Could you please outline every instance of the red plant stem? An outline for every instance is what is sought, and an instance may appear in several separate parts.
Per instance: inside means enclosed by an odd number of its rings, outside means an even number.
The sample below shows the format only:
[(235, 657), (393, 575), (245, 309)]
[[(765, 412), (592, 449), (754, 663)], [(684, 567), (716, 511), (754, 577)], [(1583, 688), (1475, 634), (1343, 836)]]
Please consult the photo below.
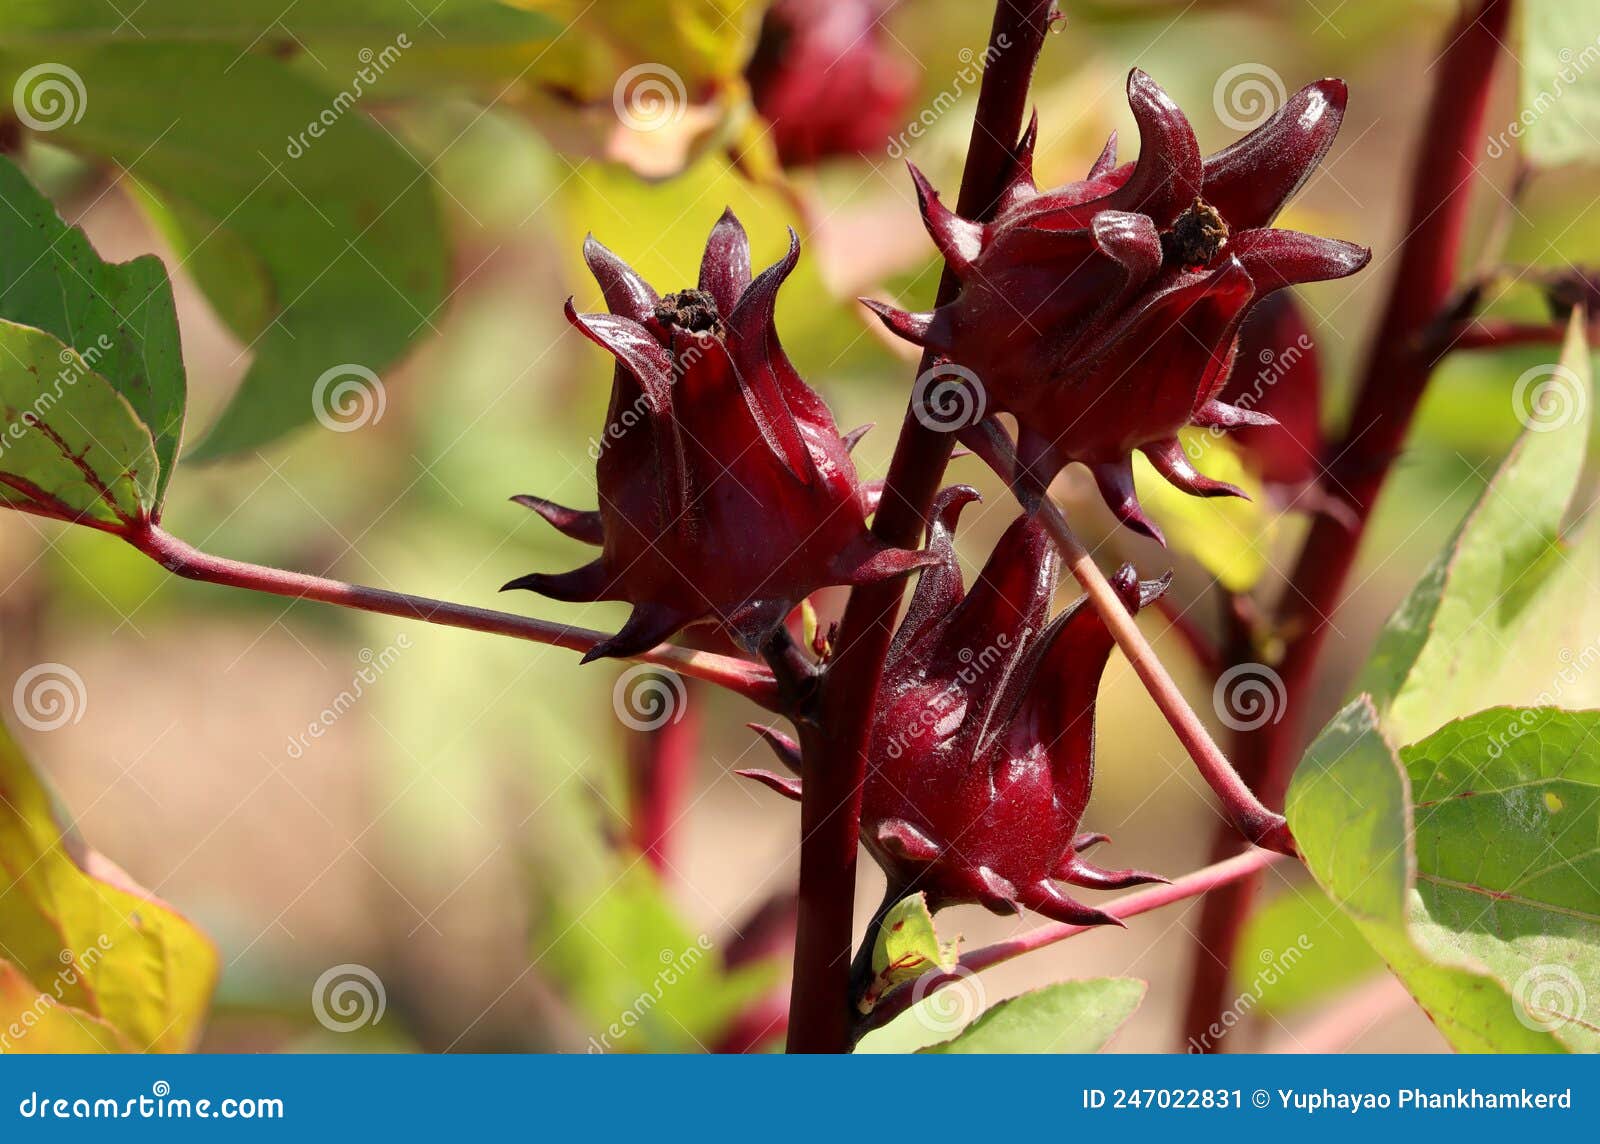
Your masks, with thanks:
[(629, 820), (630, 841), (659, 875), (666, 876), (672, 872), (670, 837), (680, 815), (693, 777), (694, 766), (700, 743), (700, 722), (698, 702), (690, 695), (673, 716), (657, 725), (631, 731), (628, 738)]
[[(1262, 804), (1230, 763), (1190, 705), (1085, 546), (1077, 539), (1059, 508), (1046, 493), (1040, 496), (1036, 515), (1046, 529), (1064, 561), (1179, 740), (1221, 802), (1230, 824), (1249, 842), (1288, 854), (1295, 852), (1284, 818)], [(999, 463), (1000, 472), (1019, 472), (1019, 463), (1006, 429), (991, 420), (982, 425), (991, 459)]]
[[(1511, 0), (1477, 0), (1450, 29), (1434, 68), (1435, 84), (1421, 136), (1396, 272), (1343, 439), (1330, 448), (1326, 488), (1349, 506), (1354, 525), (1325, 514), (1316, 517), (1280, 603), (1275, 626), (1290, 639), (1279, 670), (1287, 698), (1284, 718), (1238, 736), (1232, 757), (1267, 806), (1280, 806), (1307, 726), (1313, 682), (1332, 613), (1336, 611), (1373, 506), (1400, 450), (1437, 358), (1427, 336), (1450, 301), (1460, 262), (1462, 236), (1482, 150), (1483, 123), (1495, 64), (1506, 35)], [(1185, 1022), (1185, 1035), (1195, 1041), (1220, 1016), (1237, 942), (1260, 882), (1248, 879), (1208, 899), (1200, 921), (1196, 965)], [(1232, 839), (1219, 834), (1214, 852), (1217, 857), (1232, 850)]]
[[(381, 614), (515, 638), (585, 652), (609, 637), (602, 632), (556, 624), (528, 617), (384, 590), (239, 561), (204, 553), (152, 524), (140, 523), (121, 533), (125, 540), (175, 574), (187, 579), (239, 588), (290, 598), (310, 600)], [(778, 691), (771, 673), (759, 665), (730, 657), (663, 645), (634, 658), (721, 686), (770, 710), (778, 710)]]
[[(936, 972), (889, 994), (860, 1024), (858, 1035), (888, 1023), (914, 1003), (942, 987), (964, 979), (967, 973), (979, 971), (1100, 927), (1052, 923), (961, 956), (957, 973)], [(1117, 919), (1126, 919), (1227, 886), (1244, 878), (1255, 877), (1284, 856), (1267, 850), (1253, 849), (1182, 876), (1170, 883), (1150, 886), (1115, 899), (1103, 908)]]
[(1565, 334), (1565, 323), (1526, 323), (1489, 319), (1477, 319), (1461, 326), (1449, 339), (1446, 349), (1452, 351), (1495, 350), (1518, 346), (1559, 344)]
[[(800, 901), (788, 1044), (790, 1052), (847, 1052), (852, 1044), (849, 990), (858, 832), (868, 736), (879, 680), (904, 585), (896, 582), (853, 589), (822, 687), (818, 724), (799, 727), (806, 772), (801, 811)], [(992, 213), (1011, 148), (1021, 135), (1031, 77), (1051, 21), (1054, 0), (998, 0), (990, 34), (991, 59), (983, 76), (957, 207), (966, 217), (983, 218)], [(952, 452), (953, 438), (922, 425), (908, 406), (873, 527), (877, 537), (898, 548), (919, 544), (925, 516)], [(960, 287), (948, 269), (941, 278), (936, 303), (948, 301)], [(931, 355), (923, 355), (921, 371), (933, 365)]]

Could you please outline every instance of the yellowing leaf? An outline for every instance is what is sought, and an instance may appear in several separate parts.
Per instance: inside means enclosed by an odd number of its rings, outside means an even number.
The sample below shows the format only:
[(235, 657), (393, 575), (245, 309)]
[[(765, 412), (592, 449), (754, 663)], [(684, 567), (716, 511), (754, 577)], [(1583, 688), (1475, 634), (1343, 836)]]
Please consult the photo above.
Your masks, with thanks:
[(218, 976), (218, 954), (207, 938), (186, 919), (133, 883), (124, 872), (59, 826), (49, 795), (6, 730), (0, 726), (0, 1033), (14, 1026), (47, 1031), (46, 1041), (75, 1049), (93, 1046), (131, 1051), (182, 1051), (193, 1047)]
[(1259, 480), (1246, 469), (1230, 441), (1205, 431), (1187, 430), (1179, 436), (1188, 455), (1208, 477), (1234, 484), (1250, 495), (1250, 501), (1235, 497), (1199, 498), (1179, 491), (1158, 475), (1142, 454), (1135, 454), (1135, 471), (1139, 496), (1149, 515), (1160, 525), (1174, 547), (1189, 554), (1216, 577), (1226, 590), (1243, 593), (1254, 586), (1266, 569), (1277, 526), (1276, 512), (1266, 503)]
[(0, 1055), (11, 1053), (95, 1053), (121, 1051), (126, 1047), (114, 1029), (106, 1022), (82, 1010), (62, 1003), (51, 993), (40, 992), (14, 965), (0, 960)]
[(872, 955), (873, 979), (858, 1003), (862, 1012), (870, 1012), (887, 991), (913, 981), (932, 970), (953, 971), (957, 965), (959, 938), (946, 943), (940, 941), (924, 894), (918, 893), (899, 900), (887, 913), (877, 934)]

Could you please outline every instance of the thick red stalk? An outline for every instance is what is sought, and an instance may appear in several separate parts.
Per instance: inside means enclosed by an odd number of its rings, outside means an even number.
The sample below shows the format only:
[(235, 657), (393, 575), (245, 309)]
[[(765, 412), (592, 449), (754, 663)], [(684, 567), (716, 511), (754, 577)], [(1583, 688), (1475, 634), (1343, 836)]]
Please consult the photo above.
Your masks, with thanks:
[(699, 706), (692, 697), (659, 726), (647, 726), (631, 732), (627, 744), (629, 791), (629, 833), (631, 843), (662, 877), (672, 872), (671, 836), (674, 826), (683, 811), (700, 742)]
[[(175, 574), (193, 580), (251, 590), (294, 599), (305, 599), (376, 613), (520, 639), (585, 652), (610, 637), (602, 632), (556, 624), (528, 617), (383, 590), (224, 558), (204, 553), (149, 523), (118, 534)], [(779, 707), (777, 688), (770, 672), (755, 663), (663, 644), (635, 658), (722, 686), (772, 711)]]
[[(897, 990), (886, 997), (859, 1026), (857, 1036), (885, 1024), (910, 1007), (912, 1003), (945, 986), (964, 979), (968, 975), (1086, 932), (1104, 928), (1053, 922), (961, 956), (957, 974), (929, 973), (920, 985)], [(1127, 894), (1105, 905), (1106, 912), (1119, 919), (1126, 919), (1234, 884), (1240, 879), (1255, 877), (1283, 856), (1267, 850), (1253, 849), (1185, 875), (1167, 884), (1153, 885)]]
[[(1458, 273), (1463, 233), (1482, 151), (1483, 123), (1495, 64), (1506, 35), (1511, 0), (1475, 0), (1448, 31), (1434, 71), (1434, 88), (1418, 147), (1409, 207), (1395, 274), (1343, 439), (1329, 447), (1326, 489), (1348, 505), (1354, 525), (1326, 513), (1316, 517), (1279, 606), (1275, 627), (1291, 637), (1279, 670), (1288, 699), (1283, 719), (1237, 737), (1232, 759), (1266, 805), (1280, 806), (1308, 724), (1312, 685), (1331, 616), (1336, 611), (1371, 511), (1403, 443), (1437, 358), (1429, 335), (1448, 307)], [(1260, 882), (1252, 877), (1208, 899), (1201, 919), (1195, 970), (1184, 1033), (1195, 1041), (1221, 1014), (1238, 937)], [(1229, 853), (1236, 847), (1230, 836), (1219, 834), (1213, 856)]]
[[(847, 1052), (852, 1044), (849, 992), (859, 820), (870, 721), (903, 585), (898, 582), (853, 589), (822, 689), (819, 724), (800, 727), (806, 774), (801, 811), (800, 903), (788, 1044), (790, 1052)], [(969, 218), (987, 218), (999, 191), (1011, 148), (1021, 135), (1031, 78), (1051, 20), (1054, 0), (998, 0), (989, 41), (991, 60), (984, 72), (958, 203), (959, 212)], [(924, 426), (908, 406), (874, 525), (875, 535), (895, 547), (915, 547), (920, 541), (925, 516), (952, 452), (952, 437)], [(947, 302), (960, 286), (948, 269), (941, 279), (936, 301)], [(925, 354), (920, 370), (934, 364)]]

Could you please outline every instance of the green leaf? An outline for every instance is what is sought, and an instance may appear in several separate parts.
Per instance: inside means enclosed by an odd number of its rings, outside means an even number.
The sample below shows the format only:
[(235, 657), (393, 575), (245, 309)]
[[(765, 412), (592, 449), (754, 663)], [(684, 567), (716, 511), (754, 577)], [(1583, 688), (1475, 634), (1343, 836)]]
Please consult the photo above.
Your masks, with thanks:
[(1235, 960), (1233, 988), (1240, 999), (1248, 997), (1251, 1011), (1280, 1016), (1317, 1004), (1382, 971), (1384, 966), (1353, 921), (1314, 886), (1299, 885), (1286, 892), (1253, 913), (1240, 938), (1239, 953)]
[(933, 969), (954, 970), (958, 959), (959, 938), (947, 943), (940, 942), (924, 893), (917, 893), (897, 901), (885, 916), (875, 941), (872, 956), (873, 979), (858, 1002), (863, 1013), (870, 1012), (884, 995), (898, 986), (906, 985)]
[(156, 504), (160, 471), (150, 433), (128, 402), (74, 350), (44, 330), (0, 320), (0, 403), (4, 408), (4, 428), (0, 435), (0, 503), (60, 519), (118, 530), (150, 516)]
[[(137, 1052), (193, 1049), (220, 970), (216, 949), (194, 925), (132, 882), (124, 872), (59, 826), (49, 795), (8, 733), (0, 726), (0, 886), (0, 1031), (35, 1026), (43, 1013), (51, 1013), (49, 1035), (74, 1049), (89, 1041), (102, 1048)], [(24, 1038), (15, 1047), (27, 1051), (37, 1048)], [(35, 1013), (30, 1019), (18, 1006)]]
[[(172, 292), (164, 267), (155, 256), (143, 256), (122, 264), (103, 261), (93, 249), (81, 229), (68, 226), (14, 164), (0, 156), (0, 319), (45, 331), (73, 350), (124, 398), (153, 441), (156, 464), (141, 475), (152, 492), (143, 507), (157, 517), (181, 440), (186, 400), (186, 383)], [(58, 374), (66, 363), (64, 358), (50, 365), (49, 375)], [(10, 401), (10, 407), (20, 413), (31, 405)], [(114, 439), (100, 439), (110, 448)]]
[(546, 17), (492, 0), (430, 0), (426, 6), (409, 4), (406, 0), (318, 0), (313, 4), (289, 4), (276, 0), (146, 0), (135, 7), (109, 5), (102, 0), (0, 0), (0, 22), (6, 27), (8, 40), (53, 39), (68, 36), (79, 41), (153, 39), (225, 41), (243, 46), (322, 39), (382, 36), (401, 31), (421, 32), (458, 43), (475, 38), (498, 40), (554, 34), (560, 29)]
[(1593, 0), (1523, 0), (1517, 5), (1521, 26), (1519, 101), (1515, 117), (1490, 135), (1489, 154), (1492, 159), (1520, 145), (1525, 159), (1540, 167), (1600, 159), (1600, 66), (1600, 38), (1600, 4)]
[(737, 1014), (776, 985), (775, 965), (761, 964), (724, 972), (714, 941), (704, 932), (696, 934), (680, 919), (648, 866), (635, 862), (596, 898), (572, 893), (552, 903), (546, 937), (534, 936), (535, 966), (553, 977), (593, 1026), (590, 1051), (653, 1052), (704, 1052)]
[(1298, 767), (1287, 797), (1286, 814), (1308, 869), (1332, 900), (1345, 911), (1447, 1038), (1458, 1050), (1486, 1052), (1561, 1051), (1562, 1043), (1550, 1033), (1518, 1020), (1511, 985), (1495, 976), (1474, 951), (1449, 940), (1448, 918), (1432, 916), (1427, 898), (1418, 894), (1419, 855), (1424, 861), (1420, 872), (1430, 874), (1438, 851), (1413, 847), (1410, 778), (1379, 726), (1379, 716), (1369, 697), (1363, 695), (1350, 703), (1321, 732)]
[(1146, 992), (1146, 982), (1130, 978), (1101, 978), (1058, 983), (996, 1003), (951, 1040), (920, 1050), (926, 1053), (962, 1054), (1025, 1053), (1098, 1053), (1140, 1005)]
[(1582, 327), (1575, 314), (1557, 367), (1526, 372), (1513, 389), (1513, 402), (1529, 424), (1451, 541), (1388, 621), (1355, 688), (1372, 696), (1389, 730), (1401, 743), (1414, 741), (1446, 722), (1503, 698), (1501, 665), (1542, 596), (1561, 582), (1568, 558), (1561, 545), (1561, 526), (1583, 470), (1592, 395), (1590, 363)]
[[(48, 136), (53, 142), (114, 161), (170, 209), (159, 220), (181, 259), (193, 260), (200, 285), (219, 299), (217, 309), (255, 358), (232, 402), (193, 453), (196, 458), (215, 458), (266, 444), (314, 418), (319, 378), (378, 375), (429, 329), (446, 295), (448, 266), (442, 223), (426, 172), (388, 133), (360, 111), (383, 75), (362, 87), (354, 82), (361, 61), (350, 58), (346, 76), (330, 61), (330, 91), (278, 61), (221, 44), (138, 41), (87, 47), (68, 42), (52, 45), (52, 62), (80, 76), (86, 93), (80, 119), (67, 118)], [(0, 80), (8, 89), (35, 54), (0, 48)]]
[(1495, 708), (1445, 726), (1421, 742), (1401, 751), (1414, 798), (1419, 908), (1413, 921), (1422, 944), (1478, 961), (1510, 988), (1517, 1017), (1547, 1030), (1574, 1051), (1600, 1052), (1600, 775), (1600, 711), (1573, 712), (1550, 708)]
[(1236, 485), (1249, 494), (1249, 500), (1235, 497), (1198, 498), (1179, 491), (1157, 473), (1142, 453), (1135, 456), (1136, 482), (1142, 502), (1176, 548), (1191, 555), (1231, 593), (1249, 591), (1266, 571), (1277, 529), (1277, 516), (1266, 501), (1259, 480), (1245, 468), (1232, 443), (1202, 431), (1186, 430), (1179, 436), (1189, 456), (1201, 464), (1207, 476)]

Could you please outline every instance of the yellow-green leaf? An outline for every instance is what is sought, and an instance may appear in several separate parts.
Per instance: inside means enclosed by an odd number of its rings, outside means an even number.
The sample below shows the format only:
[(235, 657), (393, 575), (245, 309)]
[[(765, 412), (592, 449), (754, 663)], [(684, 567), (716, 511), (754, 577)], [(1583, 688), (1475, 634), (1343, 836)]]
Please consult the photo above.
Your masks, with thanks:
[(954, 1038), (919, 1051), (938, 1054), (1091, 1053), (1100, 1052), (1143, 1001), (1147, 983), (1134, 978), (1103, 978), (1056, 983), (997, 1003)]
[(1193, 557), (1229, 591), (1244, 592), (1253, 587), (1266, 570), (1277, 524), (1277, 515), (1267, 503), (1259, 480), (1246, 469), (1231, 442), (1204, 431), (1186, 430), (1179, 436), (1187, 453), (1209, 477), (1236, 485), (1250, 495), (1248, 500), (1236, 497), (1200, 498), (1179, 491), (1158, 475), (1142, 453), (1135, 456), (1136, 483), (1141, 501), (1175, 547)]
[(931, 970), (953, 971), (957, 963), (959, 938), (946, 943), (940, 941), (925, 895), (920, 892), (897, 901), (886, 914), (875, 940), (872, 955), (873, 979), (858, 1003), (863, 1012), (869, 1012), (885, 994), (896, 987), (910, 983)]
[[(1586, 575), (1574, 576), (1568, 566), (1585, 554), (1562, 545), (1562, 524), (1584, 468), (1593, 384), (1582, 324), (1575, 314), (1558, 364), (1525, 372), (1513, 387), (1512, 399), (1527, 427), (1449, 543), (1390, 618), (1354, 690), (1371, 694), (1389, 732), (1401, 743), (1412, 743), (1450, 720), (1504, 699), (1508, 689), (1526, 681), (1528, 664), (1518, 665), (1524, 680), (1507, 679), (1502, 669), (1512, 649), (1530, 650), (1524, 635), (1531, 618), (1567, 611), (1577, 608), (1589, 593)], [(1546, 668), (1553, 675), (1560, 667), (1552, 661)]]
[[(1330, 898), (1345, 911), (1447, 1038), (1458, 1050), (1481, 1052), (1561, 1052), (1564, 1044), (1543, 1026), (1519, 1019), (1512, 992), (1518, 985), (1497, 976), (1474, 949), (1449, 940), (1452, 918), (1436, 914), (1427, 899), (1418, 895), (1419, 843), (1413, 835), (1411, 779), (1380, 727), (1378, 712), (1365, 694), (1352, 702), (1322, 730), (1298, 767), (1287, 796), (1286, 813), (1306, 865)], [(1430, 869), (1438, 854), (1421, 852)], [(1491, 926), (1493, 919), (1480, 914), (1480, 922)]]
[(78, 353), (46, 331), (0, 319), (0, 493), (0, 502), (44, 515), (110, 527), (122, 527), (147, 517), (155, 504), (159, 473), (152, 437), (127, 400)]
[(73, 1049), (85, 1047), (88, 1039), (105, 1049), (107, 1034), (114, 1035), (116, 1048), (136, 1052), (183, 1051), (194, 1047), (218, 976), (219, 956), (209, 940), (191, 923), (132, 882), (126, 873), (61, 827), (46, 790), (7, 731), (0, 726), (0, 1031), (26, 1019), (26, 1012), (48, 1011), (50, 1035)]

